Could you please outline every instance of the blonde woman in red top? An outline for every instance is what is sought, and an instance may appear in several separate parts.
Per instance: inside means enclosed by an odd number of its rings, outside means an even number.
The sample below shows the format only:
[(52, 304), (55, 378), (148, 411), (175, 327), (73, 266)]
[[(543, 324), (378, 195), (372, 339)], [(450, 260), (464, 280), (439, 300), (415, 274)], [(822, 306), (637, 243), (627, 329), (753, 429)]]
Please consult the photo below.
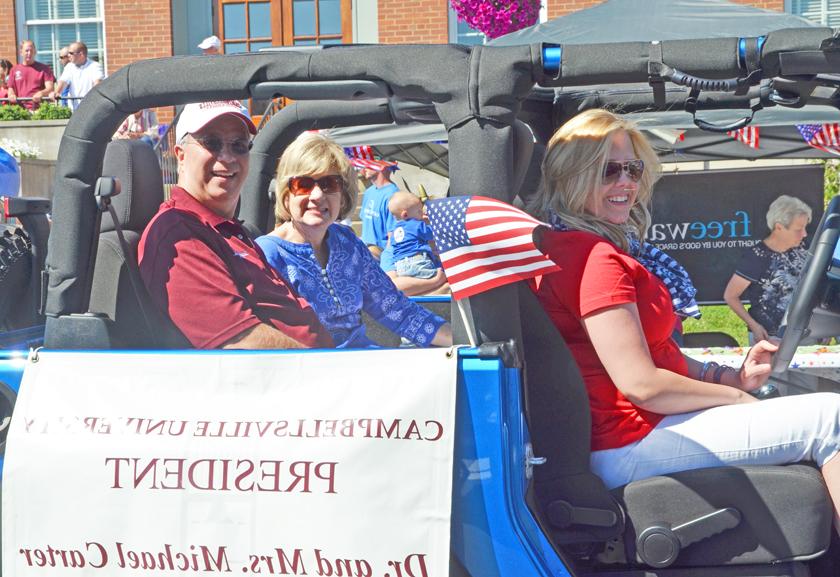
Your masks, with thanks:
[(840, 504), (840, 459), (835, 458), (840, 448), (840, 395), (824, 393), (759, 401), (749, 393), (766, 382), (775, 345), (760, 340), (748, 353), (740, 370), (686, 358), (671, 337), (678, 319), (675, 309), (683, 310), (694, 302), (689, 279), (680, 266), (642, 241), (650, 221), (648, 208), (659, 168), (656, 155), (639, 130), (627, 120), (604, 110), (589, 110), (570, 120), (550, 139), (543, 164), (543, 183), (533, 210), (555, 229), (544, 235), (541, 247), (562, 269), (533, 282), (533, 290), (570, 347), (586, 383), (592, 414), (591, 468), (611, 488), (656, 475), (721, 465), (780, 464), (805, 460), (815, 462), (822, 470), (836, 510)]

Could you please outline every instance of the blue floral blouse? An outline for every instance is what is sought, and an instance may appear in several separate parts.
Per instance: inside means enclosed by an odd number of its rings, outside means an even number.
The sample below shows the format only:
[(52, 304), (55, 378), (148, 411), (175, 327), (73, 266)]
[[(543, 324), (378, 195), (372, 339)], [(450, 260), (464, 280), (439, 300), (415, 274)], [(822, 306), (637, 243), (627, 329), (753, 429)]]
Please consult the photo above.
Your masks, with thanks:
[(260, 236), (256, 241), (265, 254), (269, 264), (311, 304), (323, 325), (329, 330), (337, 348), (361, 348), (378, 346), (366, 336), (361, 314), (362, 309), (391, 331), (421, 346), (429, 346), (434, 336), (445, 321), (406, 297), (380, 268), (366, 246), (348, 226), (334, 224), (329, 227), (326, 237), (329, 254), (326, 269), (322, 268), (311, 245), (290, 242), (273, 235)]

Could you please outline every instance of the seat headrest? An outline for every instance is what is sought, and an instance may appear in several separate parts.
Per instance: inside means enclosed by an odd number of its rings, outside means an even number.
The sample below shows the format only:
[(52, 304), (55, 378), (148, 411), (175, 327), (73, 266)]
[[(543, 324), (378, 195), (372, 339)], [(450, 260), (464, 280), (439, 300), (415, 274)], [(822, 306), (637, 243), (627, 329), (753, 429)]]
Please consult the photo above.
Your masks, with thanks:
[[(121, 185), (121, 192), (111, 200), (122, 229), (142, 232), (146, 225), (156, 213), (164, 198), (162, 173), (155, 153), (152, 147), (143, 141), (133, 140), (114, 140), (107, 145), (104, 157), (102, 175), (119, 178)], [(101, 232), (105, 232), (115, 230), (113, 221), (109, 213), (104, 213), (100, 227)]]

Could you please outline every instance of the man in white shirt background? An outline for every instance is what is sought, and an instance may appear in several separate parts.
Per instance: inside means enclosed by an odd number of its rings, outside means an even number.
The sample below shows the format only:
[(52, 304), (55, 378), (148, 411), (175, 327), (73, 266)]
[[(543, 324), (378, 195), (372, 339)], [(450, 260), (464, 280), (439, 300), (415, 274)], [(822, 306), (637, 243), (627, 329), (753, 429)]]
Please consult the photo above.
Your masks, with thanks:
[(61, 95), (64, 88), (68, 89), (67, 96), (71, 98), (69, 105), (72, 110), (76, 110), (82, 97), (83, 97), (104, 78), (101, 64), (88, 58), (88, 47), (82, 42), (78, 41), (70, 44), (68, 52), (71, 60), (65, 67), (58, 81), (55, 91), (56, 96)]

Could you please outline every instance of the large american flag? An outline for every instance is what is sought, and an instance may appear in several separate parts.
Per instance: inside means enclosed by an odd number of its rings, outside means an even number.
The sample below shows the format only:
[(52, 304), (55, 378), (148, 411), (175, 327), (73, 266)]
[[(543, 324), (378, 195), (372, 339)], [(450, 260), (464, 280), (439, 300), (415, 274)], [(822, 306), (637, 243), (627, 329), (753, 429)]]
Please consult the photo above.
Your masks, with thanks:
[(480, 196), (462, 196), (442, 199), (430, 200), (426, 203), (428, 216), (442, 264), (455, 300), (464, 298), (502, 285), (559, 270), (551, 260), (538, 250), (533, 241), (533, 230), (545, 224), (518, 209), (498, 200)]
[(734, 131), (728, 131), (727, 134), (736, 140), (754, 149), (759, 149), (759, 126), (748, 126)]
[(827, 123), (823, 124), (813, 124), (797, 125), (797, 128), (807, 144), (817, 149), (836, 155), (840, 155), (840, 124), (836, 123)]

